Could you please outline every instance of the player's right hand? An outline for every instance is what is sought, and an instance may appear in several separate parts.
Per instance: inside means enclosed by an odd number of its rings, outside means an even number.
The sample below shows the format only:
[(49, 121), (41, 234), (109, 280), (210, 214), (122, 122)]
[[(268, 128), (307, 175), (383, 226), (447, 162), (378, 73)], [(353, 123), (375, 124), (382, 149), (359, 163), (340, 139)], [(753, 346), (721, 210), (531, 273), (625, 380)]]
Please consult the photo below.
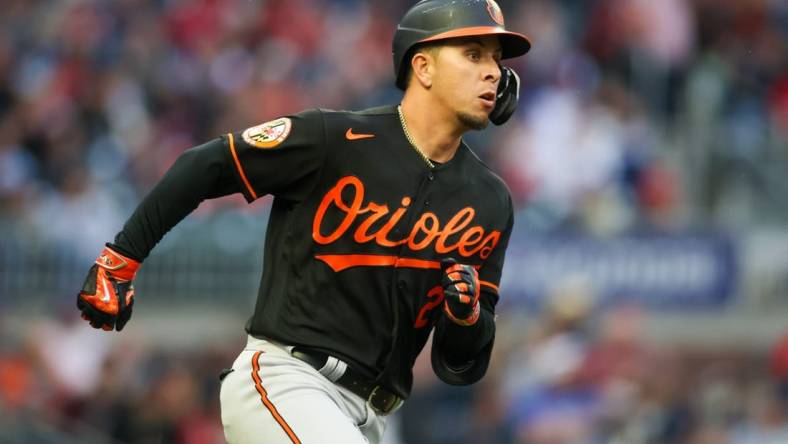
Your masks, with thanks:
[(134, 291), (132, 281), (140, 265), (140, 262), (124, 256), (106, 246), (91, 268), (85, 280), (82, 290), (78, 295), (77, 306), (82, 313), (82, 318), (88, 321), (92, 327), (109, 331), (114, 330), (121, 331), (130, 318), (132, 311)]

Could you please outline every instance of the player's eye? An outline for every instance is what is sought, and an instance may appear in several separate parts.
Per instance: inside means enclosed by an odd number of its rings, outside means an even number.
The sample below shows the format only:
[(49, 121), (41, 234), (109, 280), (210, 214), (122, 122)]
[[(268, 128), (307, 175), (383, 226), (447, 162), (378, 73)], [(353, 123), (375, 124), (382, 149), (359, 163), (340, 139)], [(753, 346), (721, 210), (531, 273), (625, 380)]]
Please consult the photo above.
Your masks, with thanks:
[(479, 51), (477, 50), (471, 50), (467, 52), (467, 54), (468, 58), (473, 61), (477, 61), (481, 60), (481, 55)]

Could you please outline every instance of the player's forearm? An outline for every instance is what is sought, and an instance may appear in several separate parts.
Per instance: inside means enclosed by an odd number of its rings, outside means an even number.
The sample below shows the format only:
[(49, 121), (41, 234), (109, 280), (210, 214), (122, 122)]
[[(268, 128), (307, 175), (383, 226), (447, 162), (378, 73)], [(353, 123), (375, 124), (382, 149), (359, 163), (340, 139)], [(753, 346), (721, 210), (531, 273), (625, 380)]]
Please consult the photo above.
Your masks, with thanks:
[(436, 325), (435, 336), (435, 346), (440, 347), (444, 352), (447, 362), (454, 367), (459, 367), (470, 361), (476, 359), (478, 355), (484, 351), (486, 347), (493, 338), (495, 333), (494, 314), (482, 307), (479, 318), (475, 324), (470, 326), (458, 325), (443, 316)]
[(226, 147), (221, 139), (216, 139), (210, 142), (188, 150), (181, 155), (175, 163), (142, 201), (114, 239), (114, 245), (120, 252), (138, 261), (143, 261), (166, 233), (195, 209), (203, 200), (239, 192), (223, 152)]

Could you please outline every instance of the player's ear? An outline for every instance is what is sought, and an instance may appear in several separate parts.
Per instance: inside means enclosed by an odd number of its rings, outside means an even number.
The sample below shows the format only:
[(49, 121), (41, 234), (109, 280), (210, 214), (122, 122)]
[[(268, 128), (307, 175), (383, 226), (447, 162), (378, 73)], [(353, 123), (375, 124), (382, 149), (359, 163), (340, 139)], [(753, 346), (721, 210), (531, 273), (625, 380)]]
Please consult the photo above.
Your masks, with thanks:
[(434, 72), (435, 61), (433, 55), (425, 51), (417, 51), (411, 59), (411, 66), (413, 79), (421, 84), (425, 89), (429, 89), (432, 85), (432, 79)]

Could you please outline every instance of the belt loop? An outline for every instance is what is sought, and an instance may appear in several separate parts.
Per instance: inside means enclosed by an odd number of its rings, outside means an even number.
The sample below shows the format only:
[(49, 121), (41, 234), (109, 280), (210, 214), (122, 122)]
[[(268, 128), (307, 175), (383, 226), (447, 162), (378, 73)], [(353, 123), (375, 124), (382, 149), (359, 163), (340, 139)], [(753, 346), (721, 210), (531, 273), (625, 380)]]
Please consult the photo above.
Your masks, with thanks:
[(326, 362), (324, 366), (318, 370), (321, 374), (332, 382), (336, 382), (339, 378), (343, 376), (347, 369), (347, 364), (343, 361), (335, 357), (328, 355)]

